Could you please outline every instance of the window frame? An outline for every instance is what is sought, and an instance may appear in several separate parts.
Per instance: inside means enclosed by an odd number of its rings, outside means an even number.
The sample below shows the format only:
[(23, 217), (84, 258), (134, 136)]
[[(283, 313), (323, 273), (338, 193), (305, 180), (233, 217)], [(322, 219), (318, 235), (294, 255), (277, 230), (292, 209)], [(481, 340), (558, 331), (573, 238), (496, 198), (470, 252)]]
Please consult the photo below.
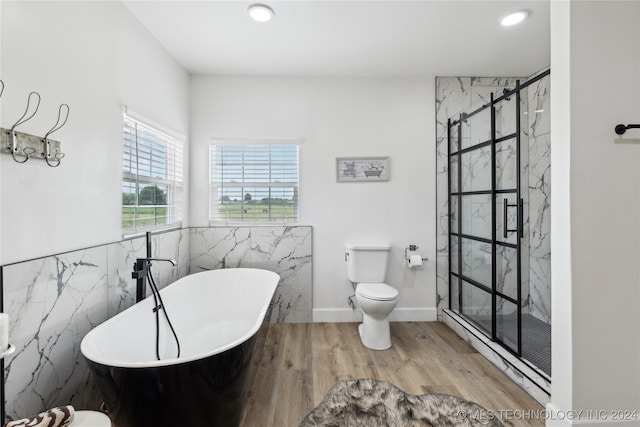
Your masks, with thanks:
[[(183, 221), (184, 179), (184, 138), (167, 131), (161, 126), (131, 113), (125, 112), (123, 116), (122, 128), (123, 150), (122, 156), (121, 205), (121, 228), (123, 237), (129, 237), (139, 235), (149, 231), (163, 230), (181, 228)], [(143, 186), (155, 186), (159, 188), (166, 188), (166, 199), (165, 203), (140, 204), (140, 196)], [(126, 194), (134, 194), (134, 204), (125, 204), (125, 187), (128, 182), (133, 185), (133, 191)], [(134, 208), (132, 227), (125, 227), (125, 208)], [(146, 218), (139, 218), (139, 209), (153, 209), (153, 215)], [(141, 145), (138, 141), (144, 132), (146, 148), (141, 149)], [(164, 154), (164, 164), (153, 158), (159, 154)], [(148, 174), (141, 173), (140, 163), (145, 163)], [(164, 215), (158, 214), (157, 209), (166, 209)], [(164, 218), (166, 221), (158, 222), (158, 218)], [(153, 224), (147, 224), (148, 220), (153, 220)], [(162, 165), (163, 169), (158, 170), (158, 165)], [(150, 135), (160, 137), (155, 140)], [(165, 176), (152, 176), (156, 173)], [(133, 135), (132, 139), (127, 137)]]
[[(212, 139), (209, 148), (209, 226), (224, 225), (298, 225), (300, 221), (300, 202), (299, 198), (300, 186), (300, 165), (301, 139)], [(267, 182), (261, 182), (244, 180), (228, 185), (219, 186), (219, 181), (215, 180), (217, 172), (215, 166), (217, 155), (216, 151), (218, 146), (227, 147), (227, 149), (244, 147), (251, 151), (252, 146), (256, 151), (263, 147), (270, 147), (282, 150), (286, 147), (295, 147), (295, 180), (285, 181), (271, 180)], [(220, 202), (222, 190), (231, 188), (240, 188), (240, 200), (236, 199), (235, 203), (239, 203), (241, 212), (239, 217), (235, 216), (226, 219), (221, 217), (218, 207), (225, 204)], [(286, 200), (284, 193), (286, 189), (290, 189), (292, 213), (281, 217), (274, 213), (274, 206), (287, 206), (271, 203), (272, 199)], [(245, 189), (265, 191), (269, 188), (268, 203), (260, 202), (251, 204), (249, 200), (245, 206)], [(266, 218), (255, 214), (245, 217), (245, 207), (267, 205)], [(280, 189), (283, 197), (272, 196), (271, 189)], [(247, 164), (242, 162), (243, 176)], [(288, 168), (285, 173), (292, 173)], [(269, 162), (269, 169), (271, 166), (274, 162)]]

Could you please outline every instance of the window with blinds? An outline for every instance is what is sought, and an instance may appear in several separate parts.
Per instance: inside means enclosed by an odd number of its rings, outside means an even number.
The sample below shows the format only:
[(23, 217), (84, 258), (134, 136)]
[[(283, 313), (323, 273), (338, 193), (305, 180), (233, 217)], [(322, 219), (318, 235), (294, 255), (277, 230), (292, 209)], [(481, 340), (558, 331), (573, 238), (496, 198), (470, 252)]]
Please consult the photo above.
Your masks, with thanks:
[(180, 225), (182, 220), (183, 180), (183, 145), (181, 141), (129, 117), (125, 116), (123, 124), (123, 138), (124, 142), (123, 159), (122, 204), (122, 227), (124, 235), (135, 234), (142, 231)]
[(215, 222), (269, 222), (296, 223), (298, 219), (298, 183), (299, 179), (298, 156), (298, 145), (288, 144), (235, 144), (223, 145), (210, 145), (210, 221)]

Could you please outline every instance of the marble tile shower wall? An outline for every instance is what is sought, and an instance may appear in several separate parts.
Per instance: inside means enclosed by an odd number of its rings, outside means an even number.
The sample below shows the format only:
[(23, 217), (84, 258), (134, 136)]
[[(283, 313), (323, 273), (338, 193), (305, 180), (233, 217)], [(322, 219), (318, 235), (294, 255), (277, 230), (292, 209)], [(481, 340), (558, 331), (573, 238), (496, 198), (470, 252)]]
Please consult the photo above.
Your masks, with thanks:
[[(18, 350), (5, 360), (5, 411), (7, 419), (27, 417), (53, 406), (71, 404), (79, 408), (96, 408), (98, 403), (85, 361), (80, 352), (80, 343), (85, 334), (97, 325), (134, 304), (135, 298), (135, 282), (130, 278), (135, 258), (146, 256), (146, 238), (141, 237), (115, 243), (8, 265), (2, 266), (4, 309), (10, 316), (10, 340)], [(311, 227), (218, 227), (176, 230), (151, 236), (154, 257), (177, 259), (177, 269), (165, 263), (155, 263), (153, 273), (160, 288), (190, 273), (207, 269), (239, 266), (265, 268), (278, 272), (282, 277), (273, 306), (271, 322), (311, 322)]]
[[(530, 288), (522, 290), (530, 295), (523, 303), (523, 312), (528, 312), (545, 321), (550, 322), (550, 279), (549, 200), (550, 192), (549, 97), (548, 78), (544, 78), (521, 93), (521, 127), (529, 143), (529, 149), (523, 153), (522, 188), (528, 188), (528, 199), (525, 203), (524, 226), (524, 238), (530, 242), (522, 253), (523, 279), (525, 275)], [(490, 219), (491, 199), (482, 195), (466, 197), (464, 210), (471, 213), (467, 218), (448, 217), (447, 119), (465, 111), (470, 111), (489, 101), (491, 92), (499, 96), (505, 87), (515, 87), (516, 78), (480, 78), (438, 77), (436, 81), (437, 171), (437, 203), (438, 221), (437, 244), (437, 299), (439, 319), (443, 309), (449, 306), (448, 255), (448, 226), (457, 227), (460, 219), (463, 233), (490, 238)], [(462, 165), (452, 162), (452, 174), (461, 168), (463, 191), (483, 190), (490, 187), (490, 173), (479, 173), (477, 169), (489, 171), (490, 152), (488, 148), (473, 151), (462, 156)], [(482, 243), (462, 240), (463, 273), (485, 284), (490, 273), (490, 258), (470, 257), (471, 253), (482, 253)], [(496, 177), (498, 188), (515, 187), (515, 171), (500, 166), (514, 164), (515, 148), (512, 142), (498, 144), (496, 161), (501, 173)], [(487, 113), (481, 112), (462, 125), (461, 148), (489, 139), (489, 135), (486, 131), (490, 118)], [(498, 279), (497, 286), (508, 294), (515, 294), (513, 272), (513, 251), (506, 249), (498, 255)], [(507, 120), (515, 111), (514, 97), (496, 106), (496, 128), (498, 136), (510, 134), (515, 130), (513, 120)], [(483, 302), (474, 293), (475, 309), (480, 313), (489, 313), (490, 299)], [(502, 235), (502, 218), (497, 216), (497, 234)], [(452, 265), (457, 266), (457, 247), (454, 247)], [(512, 210), (508, 223), (514, 223), (516, 211)], [(513, 243), (514, 236), (510, 235), (506, 241)], [(452, 205), (452, 212), (456, 212), (457, 206)], [(458, 304), (453, 300), (453, 309)]]
[[(437, 234), (437, 257), (436, 261), (437, 279), (437, 300), (438, 318), (442, 321), (442, 310), (449, 307), (449, 247), (448, 237), (450, 222), (448, 212), (448, 165), (447, 120), (463, 112), (468, 112), (490, 101), (491, 93), (500, 94), (504, 88), (515, 86), (516, 78), (436, 77), (436, 133), (437, 195), (436, 208), (438, 213)], [(452, 164), (452, 172), (457, 172), (455, 168), (462, 167), (462, 191), (472, 191), (490, 188), (490, 171), (480, 176), (475, 171), (479, 169), (489, 171), (490, 149), (481, 149), (470, 153), (462, 158), (462, 165)], [(473, 206), (469, 212), (473, 213), (470, 221), (463, 220), (464, 231), (472, 231), (476, 235), (490, 233), (490, 223), (486, 220), (491, 201), (480, 196), (469, 199)], [(461, 147), (465, 148), (490, 137), (490, 133), (473, 132), (472, 129), (487, 129), (490, 117), (487, 113), (481, 112), (466, 122), (461, 137)], [(469, 255), (475, 242), (471, 242), (463, 248), (463, 268), (466, 274), (473, 273), (482, 277), (487, 274), (486, 259), (472, 259)], [(479, 311), (486, 312), (489, 299), (483, 303), (474, 295)], [(458, 218), (451, 217), (452, 226), (457, 226)], [(505, 125), (503, 133), (508, 134), (509, 125)], [(488, 167), (473, 168), (479, 164), (483, 164)]]
[(529, 188), (529, 222), (531, 229), (529, 244), (530, 255), (529, 279), (530, 283), (529, 296), (529, 309), (531, 314), (547, 323), (551, 323), (551, 258), (550, 235), (550, 199), (551, 195), (550, 158), (551, 149), (550, 128), (550, 98), (549, 77), (540, 80), (528, 88), (529, 104), (528, 126), (529, 132), (529, 162), (528, 166)]

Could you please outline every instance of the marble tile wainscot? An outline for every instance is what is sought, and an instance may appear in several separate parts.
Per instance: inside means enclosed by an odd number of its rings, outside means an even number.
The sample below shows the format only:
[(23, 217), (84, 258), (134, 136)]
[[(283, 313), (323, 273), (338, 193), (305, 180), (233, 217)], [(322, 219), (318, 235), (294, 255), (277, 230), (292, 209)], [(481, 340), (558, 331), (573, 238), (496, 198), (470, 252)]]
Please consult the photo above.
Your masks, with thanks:
[[(4, 421), (31, 416), (53, 406), (70, 404), (82, 409), (98, 409), (100, 402), (79, 347), (82, 339), (92, 328), (133, 305), (135, 300), (135, 282), (130, 276), (136, 258), (146, 256), (145, 235), (116, 242), (0, 266), (0, 284), (2, 288), (2, 310), (10, 314), (10, 341), (18, 350), (2, 362), (3, 383), (0, 388), (4, 403)], [(206, 269), (230, 267), (252, 267), (269, 269), (281, 274), (281, 281), (272, 307), (271, 322), (311, 322), (312, 283), (311, 227), (256, 226), (252, 227), (219, 227), (175, 229), (152, 234), (152, 248), (154, 257), (177, 259), (177, 269), (160, 262), (154, 265), (154, 274), (160, 288), (188, 274)]]
[(32, 416), (49, 407), (70, 404), (80, 407), (85, 406), (84, 393), (78, 391), (86, 383), (88, 374), (87, 367), (79, 349), (81, 340), (87, 332), (108, 318), (107, 295), (107, 248), (103, 246), (43, 258), (3, 267), (3, 279), (4, 309), (10, 316), (10, 340), (16, 347), (16, 352), (4, 361), (6, 415), (12, 419)]
[(281, 279), (272, 304), (270, 323), (303, 323), (312, 321), (312, 226), (264, 226), (219, 226), (191, 229), (191, 262), (190, 269), (192, 273), (213, 269), (235, 267), (263, 268), (280, 274)]
[[(4, 421), (32, 416), (50, 407), (71, 404), (79, 408), (97, 409), (100, 402), (95, 393), (86, 363), (80, 352), (80, 343), (85, 334), (94, 327), (134, 304), (136, 283), (130, 277), (135, 258), (146, 256), (145, 235), (117, 242), (1, 266), (2, 310), (10, 314), (10, 340), (17, 351), (2, 362), (3, 381)], [(161, 287), (189, 273), (189, 229), (175, 229), (154, 234), (152, 243), (153, 255), (177, 259), (181, 265), (171, 271), (157, 268), (157, 279)]]

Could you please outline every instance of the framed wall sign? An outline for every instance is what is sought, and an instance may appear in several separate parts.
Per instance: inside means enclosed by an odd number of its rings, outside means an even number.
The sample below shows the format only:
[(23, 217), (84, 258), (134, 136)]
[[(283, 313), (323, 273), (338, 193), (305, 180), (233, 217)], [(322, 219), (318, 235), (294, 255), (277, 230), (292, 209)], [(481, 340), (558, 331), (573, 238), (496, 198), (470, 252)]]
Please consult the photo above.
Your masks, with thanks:
[(336, 159), (337, 182), (365, 182), (388, 181), (390, 178), (389, 161), (389, 157), (341, 157)]

